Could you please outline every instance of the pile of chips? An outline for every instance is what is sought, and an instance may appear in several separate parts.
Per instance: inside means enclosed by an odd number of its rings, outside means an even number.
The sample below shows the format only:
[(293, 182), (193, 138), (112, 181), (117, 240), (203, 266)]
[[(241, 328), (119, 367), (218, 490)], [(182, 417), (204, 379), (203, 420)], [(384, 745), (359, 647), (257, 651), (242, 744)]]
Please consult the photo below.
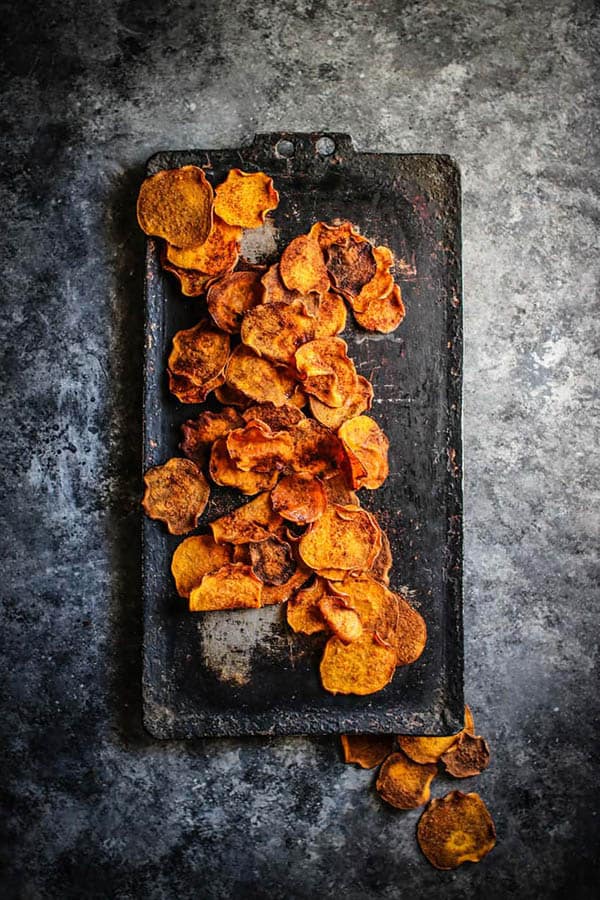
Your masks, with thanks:
[(465, 862), (479, 862), (495, 845), (496, 839), (494, 823), (484, 802), (478, 794), (453, 791), (440, 799), (430, 799), (430, 788), (441, 764), (445, 773), (455, 778), (464, 778), (478, 775), (489, 765), (490, 753), (486, 740), (476, 734), (472, 713), (466, 705), (464, 727), (458, 734), (442, 737), (428, 737), (381, 735), (343, 735), (341, 739), (345, 763), (356, 763), (366, 770), (380, 766), (376, 788), (383, 800), (396, 808), (405, 810), (427, 805), (418, 824), (417, 838), (424, 855), (438, 869), (453, 869)]
[(323, 688), (333, 693), (366, 695), (382, 689), (391, 681), (396, 667), (416, 661), (427, 643), (425, 622), (408, 600), (390, 589), (391, 547), (375, 516), (361, 507), (356, 490), (380, 488), (388, 474), (388, 438), (370, 415), (373, 385), (357, 372), (341, 333), (345, 329), (348, 305), (360, 327), (388, 334), (405, 317), (400, 288), (393, 279), (393, 254), (386, 246), (373, 246), (349, 221), (316, 222), (307, 234), (296, 236), (269, 267), (254, 266), (239, 256), (243, 230), (260, 227), (279, 201), (272, 180), (262, 172), (246, 173), (234, 168), (214, 191), (201, 168), (188, 166), (160, 172), (144, 181), (138, 199), (138, 219), (144, 232), (162, 239), (162, 266), (178, 278), (184, 295), (202, 298), (198, 323), (174, 336), (168, 360), (169, 391), (182, 403), (202, 403), (212, 394), (219, 408), (203, 411), (183, 425), (180, 456), (146, 472), (143, 506), (149, 516), (163, 521), (172, 534), (184, 535), (195, 529), (209, 499), (210, 483), (236, 489), (251, 500), (210, 524), (211, 533), (187, 537), (173, 553), (172, 572), (177, 590), (193, 612), (258, 607), (287, 602), (287, 622), (294, 632), (327, 636), (320, 669)]

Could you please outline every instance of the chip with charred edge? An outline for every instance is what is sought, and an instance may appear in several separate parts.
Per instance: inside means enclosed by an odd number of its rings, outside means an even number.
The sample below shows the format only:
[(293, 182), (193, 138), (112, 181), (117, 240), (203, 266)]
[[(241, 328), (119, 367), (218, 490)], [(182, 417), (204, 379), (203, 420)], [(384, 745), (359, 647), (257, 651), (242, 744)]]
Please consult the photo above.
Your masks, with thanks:
[(326, 594), (327, 586), (325, 580), (317, 576), (312, 584), (296, 593), (294, 597), (288, 601), (286, 613), (288, 625), (297, 633), (311, 634), (326, 631), (326, 626), (319, 608), (319, 601)]
[(346, 446), (342, 445), (343, 449), (340, 459), (340, 468), (348, 484), (354, 489), (360, 488), (367, 474), (367, 470), (359, 458)]
[(299, 408), (291, 404), (284, 404), (278, 407), (271, 402), (265, 402), (252, 405), (242, 413), (244, 421), (257, 420), (262, 422), (269, 426), (273, 432), (276, 432), (290, 429), (304, 419), (304, 415)]
[(394, 751), (394, 736), (387, 734), (342, 735), (341, 740), (345, 763), (350, 764), (354, 763), (365, 769), (372, 769), (379, 765)]
[(224, 565), (214, 572), (204, 576), (199, 586), (191, 591), (189, 599), (189, 608), (191, 612), (245, 608), (257, 608), (261, 606), (262, 588), (262, 583), (256, 576), (250, 567), (241, 563), (230, 563)]
[(242, 410), (246, 408), (252, 401), (243, 394), (242, 392), (230, 385), (224, 383), (215, 389), (215, 397), (223, 406), (234, 406)]
[(493, 820), (485, 803), (476, 792), (465, 794), (459, 791), (452, 791), (442, 798), (432, 799), (423, 813), (417, 826), (417, 837), (420, 848), (430, 863), (439, 870), (454, 869), (466, 862), (478, 862), (492, 850), (496, 842), (496, 833)]
[(317, 478), (305, 473), (299, 473), (284, 477), (273, 491), (271, 497), (273, 507), (284, 519), (300, 524), (308, 524), (317, 520), (323, 513), (327, 505), (327, 496), (322, 482)]
[(325, 338), (334, 336), (345, 330), (347, 317), (346, 307), (341, 296), (331, 291), (322, 295), (315, 309), (314, 334), (314, 338)]
[(241, 338), (244, 344), (250, 347), (260, 356), (284, 365), (293, 364), (295, 351), (303, 344), (314, 338), (315, 318), (308, 314), (306, 307), (302, 300), (295, 300), (289, 303), (274, 302), (257, 306), (247, 312), (241, 325)]
[(263, 584), (273, 586), (280, 586), (287, 582), (293, 576), (296, 566), (290, 544), (273, 536), (259, 543), (250, 543), (249, 547), (252, 569)]
[(217, 545), (211, 535), (200, 535), (186, 538), (177, 547), (172, 557), (171, 570), (179, 597), (188, 598), (192, 589), (199, 585), (204, 575), (211, 573), (232, 560), (232, 545), (225, 544)]
[(351, 306), (355, 313), (362, 313), (369, 308), (369, 304), (376, 302), (390, 294), (394, 285), (394, 280), (391, 270), (394, 260), (391, 250), (385, 246), (378, 246), (372, 249), (376, 264), (376, 271), (372, 279), (364, 285), (357, 296), (348, 298)]
[(324, 620), (332, 633), (344, 643), (351, 643), (359, 639), (363, 632), (363, 628), (360, 617), (356, 611), (345, 604), (341, 597), (326, 595), (319, 600), (319, 609)]
[(412, 809), (424, 805), (430, 798), (430, 786), (438, 771), (436, 765), (421, 765), (414, 762), (402, 752), (394, 752), (384, 762), (379, 773), (376, 784), (376, 789), (384, 801), (398, 809)]
[(371, 514), (354, 506), (334, 506), (328, 506), (319, 520), (312, 524), (300, 540), (299, 551), (304, 562), (315, 571), (323, 569), (338, 569), (348, 571), (365, 571), (369, 569), (381, 548), (380, 530)]
[(224, 383), (224, 375), (221, 374), (202, 385), (196, 385), (190, 378), (167, 371), (170, 392), (182, 403), (193, 404), (202, 403), (212, 391), (217, 389)]
[(287, 431), (273, 432), (267, 424), (258, 420), (250, 420), (244, 427), (235, 429), (229, 433), (226, 439), (228, 452), (235, 465), (243, 471), (266, 472), (281, 471), (292, 459), (294, 452), (294, 441), (292, 435)]
[(292, 576), (283, 584), (278, 586), (264, 585), (262, 596), (262, 606), (279, 604), (289, 600), (308, 580), (313, 573), (293, 554), (296, 561), (296, 569)]
[(234, 407), (225, 407), (217, 412), (204, 411), (195, 419), (188, 420), (181, 425), (182, 440), (179, 446), (185, 456), (202, 466), (207, 462), (212, 444), (220, 437), (224, 437), (233, 429), (243, 426), (244, 420)]
[(389, 583), (389, 574), (393, 564), (393, 559), (389, 539), (386, 532), (382, 529), (381, 533), (382, 543), (380, 552), (374, 562), (369, 573), (371, 577), (387, 586)]
[(315, 396), (325, 404), (334, 407), (340, 407), (355, 393), (358, 382), (357, 375), (353, 361), (347, 356), (347, 344), (340, 338), (319, 338), (304, 344), (295, 353), (295, 365), (302, 379), (305, 392)]
[(332, 693), (366, 695), (382, 690), (392, 679), (395, 668), (395, 653), (392, 649), (378, 644), (368, 632), (364, 632), (360, 639), (346, 645), (338, 638), (334, 636), (329, 639), (326, 645), (320, 666), (321, 681), (324, 689)]
[(173, 457), (164, 464), (149, 469), (144, 475), (145, 491), (142, 503), (145, 513), (151, 518), (163, 521), (171, 534), (181, 535), (190, 531), (195, 527), (207, 504), (210, 492), (209, 486), (203, 474), (196, 464), (190, 460)]
[(267, 540), (283, 521), (281, 517), (273, 511), (269, 493), (265, 492), (260, 494), (248, 503), (235, 509), (230, 513), (213, 521), (210, 525), (215, 540), (219, 543), (229, 542), (235, 545)]
[(239, 332), (245, 314), (254, 307), (261, 303), (261, 296), (260, 273), (248, 271), (230, 273), (213, 282), (207, 292), (207, 303), (209, 312), (213, 320), (219, 328), (231, 334)]
[(366, 330), (389, 334), (398, 327), (405, 317), (405, 308), (402, 298), (401, 290), (399, 284), (394, 284), (392, 290), (387, 296), (371, 301), (363, 313), (355, 312), (355, 318), (358, 324)]
[(137, 215), (140, 226), (146, 234), (162, 237), (169, 243), (177, 247), (184, 248), (201, 244), (208, 238), (212, 225), (213, 203), (213, 191), (202, 169), (196, 166), (189, 165), (176, 169), (163, 170), (148, 178), (142, 183), (137, 202)]
[(294, 440), (294, 453), (291, 463), (291, 467), (294, 472), (327, 477), (336, 473), (338, 462), (343, 452), (341, 442), (337, 436), (327, 428), (314, 420), (306, 417), (291, 429)]
[(309, 234), (318, 241), (319, 245), (323, 251), (327, 250), (333, 243), (343, 243), (349, 240), (353, 236), (359, 236), (357, 229), (351, 222), (347, 221), (334, 220), (332, 223), (316, 222), (311, 228)]
[(371, 490), (379, 488), (385, 481), (389, 473), (388, 456), (389, 440), (376, 421), (368, 416), (361, 415), (344, 421), (338, 430), (338, 434), (346, 450), (358, 459), (366, 474), (362, 476), (358, 476), (353, 483), (352, 487), (364, 487)]
[(348, 240), (342, 243), (332, 243), (325, 252), (327, 269), (337, 290), (349, 300), (359, 294), (362, 289), (376, 274), (377, 267), (372, 245), (364, 238), (353, 234)]
[(236, 488), (246, 495), (251, 495), (270, 490), (276, 485), (279, 473), (275, 470), (264, 472), (244, 471), (238, 467), (231, 457), (227, 449), (226, 438), (218, 438), (214, 443), (210, 452), (209, 471), (211, 479), (217, 484), (222, 486)]
[(299, 291), (302, 295), (313, 291), (322, 294), (328, 291), (330, 287), (330, 281), (323, 254), (317, 240), (309, 235), (300, 235), (292, 240), (284, 250), (279, 263), (279, 274), (286, 288)]
[(490, 763), (490, 751), (486, 740), (482, 737), (471, 734), (467, 731), (463, 731), (454, 745), (441, 756), (441, 760), (445, 767), (447, 773), (457, 778), (464, 778), (479, 775)]
[(170, 244), (166, 245), (166, 256), (169, 262), (178, 267), (189, 270), (194, 270), (213, 276), (221, 274), (233, 269), (237, 263), (239, 252), (239, 243), (242, 233), (242, 229), (228, 224), (222, 220), (218, 216), (214, 216), (211, 231), (207, 239), (201, 244), (183, 250)]
[(340, 473), (327, 478), (323, 481), (323, 485), (327, 498), (328, 504), (335, 504), (345, 506), (361, 506), (357, 496), (353, 491), (349, 489), (343, 475)]
[(240, 392), (252, 401), (259, 402), (269, 401), (280, 407), (293, 398), (296, 382), (292, 375), (286, 370), (277, 366), (269, 360), (260, 357), (250, 348), (242, 344), (235, 349), (230, 358), (225, 371), (226, 383)]
[(161, 263), (164, 270), (176, 276), (179, 282), (180, 288), (183, 295), (189, 297), (198, 297), (203, 295), (215, 276), (207, 275), (204, 273), (175, 266), (168, 261), (165, 256), (161, 256)]
[(267, 213), (277, 207), (279, 200), (278, 192), (274, 187), (273, 180), (263, 172), (248, 173), (235, 168), (230, 170), (224, 182), (215, 189), (214, 212), (229, 224), (239, 226), (243, 228), (258, 228), (264, 223)]
[(171, 373), (177, 376), (183, 376), (199, 387), (204, 385), (213, 380), (223, 372), (229, 355), (230, 343), (229, 335), (225, 334), (217, 329), (206, 320), (202, 320), (192, 328), (177, 332), (173, 338), (172, 349), (168, 359), (168, 367)]
[(399, 666), (411, 664), (421, 656), (425, 648), (427, 640), (427, 629), (423, 617), (408, 602), (403, 596), (397, 594), (399, 612), (397, 638), (396, 642), (397, 662)]
[(392, 647), (396, 632), (398, 621), (398, 601), (396, 595), (379, 582), (367, 575), (348, 576), (331, 587), (332, 592), (341, 596), (347, 606), (351, 607), (359, 615), (364, 628), (371, 633), (378, 635), (380, 640)]

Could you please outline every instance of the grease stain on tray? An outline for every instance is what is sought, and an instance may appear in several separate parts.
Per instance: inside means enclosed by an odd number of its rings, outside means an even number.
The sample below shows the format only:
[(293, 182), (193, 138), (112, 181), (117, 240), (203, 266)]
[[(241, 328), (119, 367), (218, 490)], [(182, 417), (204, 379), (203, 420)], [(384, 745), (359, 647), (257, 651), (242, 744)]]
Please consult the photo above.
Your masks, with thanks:
[(263, 657), (271, 654), (279, 658), (287, 646), (281, 627), (282, 607), (277, 605), (258, 609), (229, 611), (227, 616), (223, 616), (221, 612), (206, 613), (198, 620), (197, 627), (201, 642), (201, 653), (204, 666), (221, 681), (235, 685), (244, 685), (250, 683), (252, 672), (252, 664), (255, 653)]

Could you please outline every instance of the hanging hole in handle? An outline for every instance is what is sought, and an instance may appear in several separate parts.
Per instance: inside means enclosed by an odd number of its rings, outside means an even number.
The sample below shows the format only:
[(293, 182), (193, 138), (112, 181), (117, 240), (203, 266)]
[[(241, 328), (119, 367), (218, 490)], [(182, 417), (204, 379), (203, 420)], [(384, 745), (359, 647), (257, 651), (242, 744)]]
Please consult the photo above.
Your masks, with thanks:
[(336, 148), (335, 142), (329, 137), (324, 136), (318, 139), (315, 146), (318, 153), (322, 156), (329, 156), (333, 154)]
[(285, 139), (281, 139), (276, 145), (275, 149), (277, 154), (281, 157), (286, 158), (291, 158), (294, 154), (295, 150), (293, 142), (289, 140)]

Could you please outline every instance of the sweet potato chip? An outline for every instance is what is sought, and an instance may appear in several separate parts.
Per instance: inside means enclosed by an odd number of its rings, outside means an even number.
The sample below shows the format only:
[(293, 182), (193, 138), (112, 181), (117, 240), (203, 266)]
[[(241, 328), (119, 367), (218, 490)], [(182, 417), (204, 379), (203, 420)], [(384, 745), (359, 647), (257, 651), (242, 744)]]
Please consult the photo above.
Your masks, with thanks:
[(366, 474), (358, 477), (353, 481), (352, 487), (364, 487), (372, 490), (380, 487), (386, 479), (389, 473), (388, 458), (389, 440), (375, 420), (367, 416), (361, 415), (344, 421), (338, 430), (338, 434), (348, 454), (357, 459), (363, 468)]
[(209, 471), (210, 476), (217, 485), (236, 488), (246, 495), (251, 495), (270, 490), (277, 484), (278, 472), (274, 470), (263, 472), (241, 470), (232, 459), (227, 448), (226, 437), (216, 439), (210, 452)]
[(346, 571), (367, 571), (380, 551), (381, 543), (380, 531), (372, 515), (362, 509), (352, 506), (328, 506), (319, 520), (312, 524), (300, 540), (299, 549), (300, 555), (306, 565), (316, 571), (334, 569)]
[(392, 649), (398, 622), (398, 601), (396, 595), (379, 582), (367, 575), (359, 576), (347, 576), (339, 582), (332, 586), (333, 592), (341, 596), (347, 606), (353, 609), (358, 614), (365, 630), (376, 636)]
[(397, 662), (399, 666), (411, 664), (421, 656), (425, 648), (427, 639), (427, 631), (424, 619), (408, 602), (403, 596), (397, 595), (399, 610), (398, 628), (396, 644)]
[(346, 307), (341, 296), (328, 290), (319, 300), (314, 311), (314, 338), (325, 338), (334, 336), (345, 330), (347, 317)]
[(169, 262), (165, 256), (161, 256), (161, 263), (164, 270), (174, 275), (178, 279), (181, 291), (184, 296), (193, 297), (198, 297), (203, 295), (213, 280), (214, 276), (206, 274), (202, 272), (186, 269), (176, 266)]
[(267, 213), (277, 207), (279, 200), (279, 196), (273, 185), (273, 180), (263, 172), (247, 173), (235, 168), (230, 170), (225, 181), (216, 188), (214, 203), (214, 212), (227, 223), (245, 228), (258, 228), (264, 223)]
[(242, 229), (228, 224), (214, 215), (212, 227), (207, 239), (201, 244), (183, 250), (170, 244), (166, 245), (166, 256), (168, 261), (175, 266), (188, 270), (194, 270), (213, 276), (220, 275), (233, 269), (237, 263), (239, 252), (239, 243), (242, 233)]
[(447, 773), (457, 778), (464, 778), (479, 775), (490, 763), (490, 751), (486, 740), (482, 737), (471, 734), (467, 731), (463, 731), (454, 745), (441, 756), (441, 760), (445, 767)]
[(363, 632), (363, 628), (360, 617), (356, 611), (345, 604), (342, 598), (337, 596), (326, 595), (319, 600), (319, 609), (325, 622), (334, 635), (344, 643), (351, 643), (359, 639)]
[(178, 458), (171, 458), (164, 464), (149, 469), (144, 475), (145, 489), (142, 505), (147, 516), (164, 522), (171, 534), (181, 535), (190, 531), (195, 527), (207, 504), (210, 492), (207, 481), (198, 466), (190, 460)]
[(302, 379), (305, 392), (314, 396), (328, 406), (341, 407), (349, 397), (354, 396), (357, 386), (357, 376), (353, 361), (347, 356), (347, 344), (340, 338), (321, 338), (306, 343), (297, 350), (295, 356), (295, 365)]
[(293, 557), (296, 561), (296, 569), (290, 578), (281, 585), (264, 585), (262, 596), (262, 606), (279, 604), (289, 600), (308, 580), (312, 574), (309, 569), (306, 568), (303, 563), (296, 558), (295, 552)]
[(202, 403), (212, 391), (217, 389), (224, 382), (224, 375), (220, 374), (202, 385), (198, 385), (189, 378), (183, 375), (177, 375), (168, 371), (169, 390), (181, 403), (194, 404)]
[(323, 481), (323, 485), (327, 498), (328, 504), (335, 504), (343, 506), (361, 506), (357, 496), (353, 491), (349, 489), (342, 474), (340, 473), (327, 478)]
[(302, 297), (302, 293), (295, 290), (289, 290), (282, 281), (279, 270), (279, 266), (276, 262), (268, 268), (266, 272), (262, 275), (261, 281), (263, 288), (263, 303), (267, 304), (277, 302), (289, 303)]
[(421, 817), (417, 829), (417, 835), (419, 846), (430, 863), (435, 867), (442, 870), (448, 870), (456, 868), (465, 862), (478, 862), (494, 848), (496, 841), (496, 835), (494, 823), (486, 805), (477, 793), (465, 794), (459, 791), (452, 791), (444, 797), (431, 800)]
[(382, 543), (380, 552), (374, 562), (369, 573), (372, 578), (389, 586), (389, 573), (393, 564), (393, 560), (390, 543), (386, 532), (382, 529), (381, 534)]
[(279, 263), (279, 274), (287, 290), (296, 290), (303, 294), (307, 294), (312, 291), (322, 294), (328, 291), (330, 287), (330, 281), (323, 254), (317, 240), (309, 235), (300, 235), (292, 240), (284, 250)]
[(329, 407), (313, 396), (309, 396), (309, 404), (313, 416), (320, 422), (333, 430), (337, 430), (345, 421), (358, 416), (371, 408), (373, 396), (373, 386), (364, 376), (358, 375), (356, 387), (354, 393), (347, 398), (341, 407)]
[(292, 435), (286, 431), (273, 432), (266, 423), (256, 420), (250, 420), (244, 427), (231, 431), (226, 438), (228, 452), (234, 463), (243, 471), (266, 472), (280, 471), (291, 461), (294, 453), (294, 441)]
[(293, 474), (283, 478), (273, 491), (271, 496), (273, 507), (284, 519), (300, 524), (307, 524), (316, 521), (323, 513), (327, 505), (327, 496), (322, 483), (319, 479), (307, 474)]
[(345, 644), (337, 637), (331, 637), (326, 645), (320, 666), (321, 681), (324, 689), (332, 693), (367, 695), (383, 689), (392, 679), (395, 668), (395, 651), (377, 643), (369, 633), (365, 632), (359, 639), (349, 644)]
[(327, 269), (337, 290), (350, 300), (358, 295), (362, 289), (376, 275), (377, 267), (372, 245), (363, 237), (354, 233), (345, 241), (331, 244), (325, 252)]
[(317, 577), (313, 583), (302, 590), (297, 591), (294, 597), (288, 601), (286, 613), (289, 626), (297, 633), (311, 634), (326, 631), (326, 626), (319, 608), (319, 601), (326, 593), (326, 582), (321, 578)]
[(208, 310), (213, 320), (219, 328), (231, 334), (239, 333), (244, 314), (261, 302), (262, 291), (260, 283), (260, 273), (249, 271), (243, 271), (228, 274), (214, 282), (208, 290), (207, 297)]
[(216, 544), (211, 534), (187, 537), (177, 547), (172, 557), (171, 570), (179, 596), (188, 598), (192, 589), (199, 586), (204, 576), (215, 571), (232, 560), (232, 546), (227, 544)]
[(214, 392), (217, 400), (224, 406), (233, 406), (243, 410), (249, 405), (252, 401), (243, 394), (242, 392), (230, 385), (224, 383), (216, 388)]
[(399, 284), (394, 284), (391, 292), (386, 296), (370, 302), (364, 312), (355, 312), (355, 318), (358, 324), (366, 330), (375, 331), (386, 334), (395, 330), (403, 320), (405, 316), (405, 309)]
[(293, 428), (294, 448), (294, 454), (290, 465), (294, 472), (327, 477), (336, 473), (338, 462), (343, 452), (343, 448), (338, 437), (327, 428), (314, 420), (306, 417)]
[(273, 536), (262, 542), (249, 544), (249, 549), (252, 567), (254, 572), (264, 585), (280, 586), (286, 583), (293, 576), (296, 566), (290, 544)]
[(252, 401), (259, 402), (271, 402), (277, 406), (281, 406), (293, 398), (296, 385), (296, 381), (288, 371), (275, 365), (269, 360), (260, 357), (250, 348), (242, 344), (235, 349), (230, 358), (225, 372), (226, 384), (240, 392)]
[(188, 420), (181, 426), (182, 440), (179, 446), (184, 455), (202, 466), (207, 462), (212, 444), (220, 437), (225, 437), (232, 429), (242, 427), (245, 421), (234, 407), (226, 407), (217, 412), (204, 411), (195, 419)]
[(341, 740), (345, 763), (349, 764), (354, 763), (365, 769), (372, 769), (379, 765), (394, 751), (394, 736), (387, 734), (343, 735)]
[(390, 294), (394, 285), (394, 279), (391, 271), (394, 261), (393, 255), (390, 249), (384, 246), (373, 247), (373, 254), (376, 264), (376, 270), (373, 278), (364, 285), (357, 296), (348, 298), (355, 313), (364, 313), (369, 307), (371, 303), (376, 303)]
[(469, 706), (465, 704), (464, 719), (464, 731), (467, 731), (474, 735), (475, 729), (474, 722), (471, 710)]
[(215, 610), (247, 608), (257, 608), (261, 606), (262, 584), (250, 567), (240, 563), (227, 563), (214, 572), (204, 576), (199, 586), (192, 589), (189, 599), (189, 608), (191, 612), (197, 612)]
[(273, 432), (292, 429), (297, 424), (305, 417), (301, 411), (295, 406), (291, 404), (284, 404), (278, 407), (271, 402), (253, 404), (241, 414), (246, 422), (253, 420), (257, 420), (264, 423), (270, 427)]
[(232, 545), (232, 561), (236, 563), (242, 563), (251, 567), (250, 548), (250, 544), (240, 544), (238, 545)]
[(335, 220), (331, 223), (318, 222), (314, 223), (309, 232), (310, 236), (317, 240), (322, 250), (325, 251), (333, 244), (338, 243), (344, 243), (354, 236), (360, 237), (356, 228), (351, 222), (346, 221)]
[(213, 380), (222, 373), (228, 360), (230, 341), (229, 336), (218, 330), (207, 321), (202, 319), (195, 327), (177, 332), (173, 339), (172, 349), (168, 359), (168, 368), (173, 375), (185, 377), (195, 385), (200, 387)]
[(402, 752), (397, 752), (390, 755), (382, 765), (376, 784), (376, 788), (383, 800), (399, 809), (412, 809), (424, 805), (430, 798), (430, 786), (438, 771), (436, 764), (424, 765), (414, 762)]
[(456, 744), (462, 732), (452, 735), (439, 737), (417, 736), (408, 736), (402, 735), (398, 736), (398, 742), (404, 753), (417, 763), (422, 764), (437, 763), (441, 758), (443, 754)]
[(137, 215), (140, 226), (146, 234), (164, 238), (170, 244), (183, 248), (202, 244), (208, 238), (212, 225), (213, 191), (202, 169), (191, 164), (177, 169), (163, 170), (148, 178), (142, 183), (137, 202)]
[(245, 314), (241, 327), (241, 338), (244, 344), (250, 347), (260, 356), (279, 364), (287, 365), (293, 362), (295, 352), (300, 346), (313, 338), (315, 325), (314, 317), (309, 315), (302, 300), (295, 300), (289, 303), (274, 302), (257, 306)]
[(283, 521), (281, 517), (273, 511), (269, 493), (265, 492), (260, 494), (250, 502), (233, 510), (232, 512), (213, 521), (210, 526), (215, 540), (219, 543), (229, 542), (235, 545), (267, 540)]

